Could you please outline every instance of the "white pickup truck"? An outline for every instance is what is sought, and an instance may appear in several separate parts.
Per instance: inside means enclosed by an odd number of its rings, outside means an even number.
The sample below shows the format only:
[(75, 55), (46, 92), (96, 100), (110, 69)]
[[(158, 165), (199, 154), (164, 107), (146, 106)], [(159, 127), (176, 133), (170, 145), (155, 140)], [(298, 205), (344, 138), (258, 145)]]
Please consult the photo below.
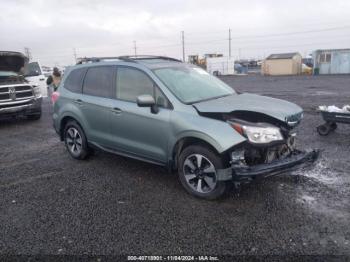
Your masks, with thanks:
[(47, 97), (47, 86), (46, 82), (47, 76), (45, 76), (45, 73), (39, 62), (31, 62), (29, 64), (28, 62), (26, 73), (25, 75), (25, 79), (31, 84), (35, 85), (39, 87), (42, 95), (43, 97)]
[(0, 118), (6, 118), (21, 115), (23, 115), (30, 119), (36, 120), (40, 119), (42, 110), (41, 108), (42, 100), (42, 96), (39, 87), (28, 82), (23, 76), (28, 59), (22, 53), (7, 51), (0, 51)]

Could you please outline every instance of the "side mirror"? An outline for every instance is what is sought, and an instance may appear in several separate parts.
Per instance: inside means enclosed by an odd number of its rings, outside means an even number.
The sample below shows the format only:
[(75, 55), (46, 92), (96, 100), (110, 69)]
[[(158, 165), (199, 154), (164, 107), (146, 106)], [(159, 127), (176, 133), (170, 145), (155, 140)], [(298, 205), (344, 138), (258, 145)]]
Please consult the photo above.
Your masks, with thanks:
[(150, 95), (141, 95), (137, 97), (137, 105), (140, 107), (151, 107), (155, 105), (156, 104), (154, 98)]
[(150, 95), (141, 95), (137, 97), (137, 105), (140, 107), (149, 107), (151, 108), (151, 112), (154, 114), (158, 113), (159, 110), (157, 106), (154, 98)]

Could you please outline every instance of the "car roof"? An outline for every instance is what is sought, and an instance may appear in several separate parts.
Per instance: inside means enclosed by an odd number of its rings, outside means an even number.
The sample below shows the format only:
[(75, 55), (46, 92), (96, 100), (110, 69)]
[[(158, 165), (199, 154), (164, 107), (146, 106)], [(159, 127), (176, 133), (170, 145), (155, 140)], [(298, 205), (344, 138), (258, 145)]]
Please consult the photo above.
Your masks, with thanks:
[(177, 59), (169, 57), (161, 56), (120, 56), (118, 57), (87, 57), (79, 58), (77, 65), (84, 65), (88, 66), (101, 65), (118, 65), (122, 64), (125, 65), (125, 62), (129, 63), (133, 63), (137, 64), (142, 65), (150, 69), (169, 67), (178, 67), (187, 66), (187, 64)]

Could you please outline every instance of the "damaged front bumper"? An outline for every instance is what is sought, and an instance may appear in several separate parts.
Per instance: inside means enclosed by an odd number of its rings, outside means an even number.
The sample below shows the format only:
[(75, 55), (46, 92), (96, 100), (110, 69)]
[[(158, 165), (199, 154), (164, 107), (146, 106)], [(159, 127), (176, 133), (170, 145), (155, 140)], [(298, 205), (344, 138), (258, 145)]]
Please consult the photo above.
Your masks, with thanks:
[(239, 164), (232, 164), (230, 168), (217, 170), (217, 174), (218, 180), (223, 181), (233, 180), (234, 181), (249, 181), (256, 178), (261, 177), (266, 177), (279, 174), (286, 172), (292, 171), (299, 168), (307, 166), (315, 162), (319, 155), (319, 150), (305, 151), (301, 151), (295, 150), (288, 156), (282, 159), (276, 160), (269, 163), (250, 166)]

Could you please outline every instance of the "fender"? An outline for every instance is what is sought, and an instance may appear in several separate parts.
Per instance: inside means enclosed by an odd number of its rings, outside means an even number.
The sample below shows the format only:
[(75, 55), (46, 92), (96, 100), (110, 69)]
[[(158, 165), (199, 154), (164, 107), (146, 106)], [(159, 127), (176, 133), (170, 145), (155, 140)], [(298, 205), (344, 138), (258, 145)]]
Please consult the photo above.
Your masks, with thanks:
[(70, 103), (66, 103), (65, 106), (62, 107), (60, 111), (62, 111), (62, 114), (60, 114), (59, 113), (60, 117), (58, 120), (60, 130), (62, 128), (64, 128), (60, 125), (62, 124), (62, 120), (66, 117), (70, 117), (75, 119), (81, 126), (85, 133), (85, 134), (89, 140), (88, 127), (87, 122), (84, 115), (81, 112), (81, 111), (76, 108), (76, 106)]

